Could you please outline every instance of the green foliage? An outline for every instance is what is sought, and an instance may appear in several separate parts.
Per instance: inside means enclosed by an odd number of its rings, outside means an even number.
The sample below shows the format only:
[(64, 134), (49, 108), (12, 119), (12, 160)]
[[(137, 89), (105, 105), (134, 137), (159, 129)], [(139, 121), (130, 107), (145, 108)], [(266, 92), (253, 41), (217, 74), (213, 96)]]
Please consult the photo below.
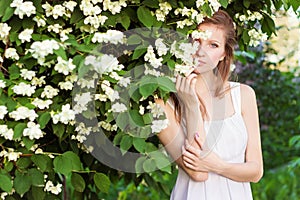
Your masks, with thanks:
[[(0, 193), (8, 199), (87, 199), (108, 198), (112, 191), (118, 190), (112, 186), (120, 179), (124, 182), (116, 186), (125, 189), (120, 195), (120, 199), (134, 198), (139, 199), (168, 198), (175, 179), (176, 171), (165, 153), (161, 151), (159, 142), (152, 129), (153, 120), (164, 120), (164, 116), (155, 116), (148, 107), (157, 95), (165, 100), (176, 90), (171, 79), (175, 64), (182, 62), (169, 52), (161, 57), (162, 63), (168, 65), (162, 70), (166, 76), (144, 75), (149, 63), (144, 60), (147, 49), (158, 38), (164, 38), (168, 46), (178, 38), (165, 30), (173, 30), (185, 36), (191, 29), (195, 29), (197, 22), (191, 15), (187, 16), (175, 14), (175, 10), (186, 8), (208, 16), (212, 15), (214, 9), (209, 1), (197, 9), (194, 1), (168, 1), (169, 10), (161, 20), (157, 14), (164, 5), (159, 1), (142, 0), (122, 2), (112, 1), (113, 6), (106, 6), (95, 1), (49, 1), (43, 0), (23, 1), (16, 4), (13, 0), (0, 0), (0, 7), (0, 125)], [(263, 141), (270, 154), (264, 152), (265, 157), (284, 155), (287, 161), (291, 161), (294, 151), (288, 149), (288, 142), (279, 140), (279, 136), (289, 139), (289, 132), (296, 136), (290, 140), (290, 145), (298, 148), (299, 144), (296, 127), (292, 122), (294, 106), (299, 106), (298, 93), (291, 97), (289, 92), (293, 89), (290, 73), (283, 77), (276, 72), (263, 71), (261, 77), (274, 76), (277, 80), (269, 83), (269, 87), (278, 92), (270, 93), (270, 89), (260, 91), (269, 95), (267, 100), (258, 94), (262, 103), (268, 104), (273, 94), (282, 95), (287, 100), (278, 102), (278, 106), (271, 110), (261, 110), (263, 125), (268, 124), (268, 130), (263, 130), (265, 135), (272, 131), (272, 137), (265, 137)], [(262, 31), (269, 36), (275, 33), (275, 24), (270, 16), (272, 12), (270, 8), (273, 3), (277, 10), (283, 5), (286, 10), (291, 7), (296, 11), (300, 4), (297, 0), (281, 1), (259, 0), (255, 1), (220, 0), (220, 5), (233, 17), (237, 27), (240, 48), (244, 51), (254, 39), (248, 33), (260, 23)], [(120, 155), (123, 159), (131, 152), (141, 155), (132, 165), (137, 174), (122, 172), (102, 163), (91, 155), (86, 136), (95, 134), (94, 147), (100, 147), (109, 142), (119, 150), (115, 152), (105, 152)], [(91, 64), (85, 64), (89, 55), (103, 56), (114, 55), (119, 66), (111, 70), (108, 63), (95, 69)], [(126, 105), (127, 111), (116, 113), (111, 111), (116, 102), (112, 98), (114, 90), (119, 92), (119, 103)], [(125, 45), (123, 40), (114, 41), (112, 30), (119, 31), (133, 30)], [(250, 11), (262, 13), (261, 19), (243, 21), (238, 18), (236, 14), (248, 16)], [(76, 98), (81, 98), (80, 102), (91, 101), (82, 112), (75, 112)], [(132, 77), (131, 83), (124, 87), (118, 85), (119, 78)], [(108, 41), (100, 41), (102, 34), (112, 34)], [(97, 128), (102, 130), (106, 140), (97, 135)], [(278, 157), (269, 167), (277, 166), (281, 161)], [(277, 87), (278, 79), (284, 87)], [(274, 121), (268, 121), (270, 116), (274, 117)], [(293, 160), (294, 165), (298, 165), (298, 160)], [(284, 115), (289, 121), (282, 121)], [(113, 46), (114, 42), (122, 45)], [(140, 105), (145, 109), (142, 113)], [(276, 145), (270, 145), (274, 140)], [(83, 88), (77, 89), (78, 84)]]

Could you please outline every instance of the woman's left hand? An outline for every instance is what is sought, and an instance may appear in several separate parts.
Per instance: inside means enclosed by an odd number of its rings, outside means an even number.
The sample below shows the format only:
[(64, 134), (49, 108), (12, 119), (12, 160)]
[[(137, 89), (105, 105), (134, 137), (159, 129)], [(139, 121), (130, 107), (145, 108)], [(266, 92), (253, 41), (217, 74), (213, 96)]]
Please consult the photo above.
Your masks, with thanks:
[[(185, 144), (182, 148), (183, 153), (182, 151), (183, 162), (186, 167), (196, 171), (209, 172), (220, 173), (224, 167), (225, 163), (218, 155), (210, 150), (206, 150), (198, 149), (194, 147), (186, 140)], [(201, 141), (199, 137), (195, 136), (195, 140), (198, 144), (200, 147)]]

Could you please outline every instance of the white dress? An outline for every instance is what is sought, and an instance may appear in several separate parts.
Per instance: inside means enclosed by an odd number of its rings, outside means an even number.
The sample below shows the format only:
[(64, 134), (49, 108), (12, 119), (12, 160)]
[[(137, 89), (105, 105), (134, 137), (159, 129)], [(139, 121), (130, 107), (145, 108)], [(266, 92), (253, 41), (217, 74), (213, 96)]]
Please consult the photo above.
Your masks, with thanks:
[[(231, 95), (234, 108), (235, 114), (222, 120), (216, 120), (203, 123), (206, 133), (206, 142), (205, 146), (214, 152), (227, 162), (236, 163), (241, 163), (245, 162), (245, 153), (248, 137), (246, 128), (241, 113), (241, 107), (240, 84), (235, 82), (230, 82), (231, 90)], [(209, 172), (207, 181), (201, 182), (195, 182), (180, 168), (179, 168), (177, 180), (170, 197), (171, 200), (253, 200), (250, 184), (249, 182), (237, 182), (214, 173)]]

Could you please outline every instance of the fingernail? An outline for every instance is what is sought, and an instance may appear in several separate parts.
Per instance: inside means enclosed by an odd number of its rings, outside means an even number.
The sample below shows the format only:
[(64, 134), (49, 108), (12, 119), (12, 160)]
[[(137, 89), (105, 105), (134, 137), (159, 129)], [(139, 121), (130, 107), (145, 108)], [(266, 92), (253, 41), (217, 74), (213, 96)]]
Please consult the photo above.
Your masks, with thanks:
[(197, 131), (195, 135), (197, 137), (199, 137), (199, 133)]

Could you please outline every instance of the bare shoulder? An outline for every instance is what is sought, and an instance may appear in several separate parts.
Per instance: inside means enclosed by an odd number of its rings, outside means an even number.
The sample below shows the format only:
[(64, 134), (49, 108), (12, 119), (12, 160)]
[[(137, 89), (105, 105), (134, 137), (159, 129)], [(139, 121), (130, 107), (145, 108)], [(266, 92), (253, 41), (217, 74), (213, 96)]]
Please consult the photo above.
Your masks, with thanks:
[(254, 89), (251, 86), (244, 84), (241, 83), (240, 86), (242, 99), (251, 99), (249, 98), (253, 99), (253, 98), (255, 99), (256, 97)]
[(250, 112), (252, 112), (257, 109), (256, 95), (254, 89), (248, 85), (244, 84), (239, 84), (241, 85), (240, 90), (241, 88), (241, 99), (242, 113), (244, 114)]

